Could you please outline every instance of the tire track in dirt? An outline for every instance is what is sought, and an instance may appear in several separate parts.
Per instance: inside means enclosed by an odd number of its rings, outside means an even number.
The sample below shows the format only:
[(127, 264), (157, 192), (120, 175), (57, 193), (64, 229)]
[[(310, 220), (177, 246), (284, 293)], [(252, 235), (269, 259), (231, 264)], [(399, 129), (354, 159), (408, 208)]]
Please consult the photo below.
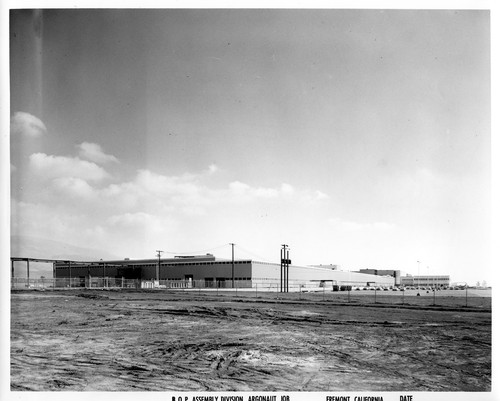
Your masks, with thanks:
[[(308, 325), (315, 323), (319, 325), (325, 324), (336, 325), (354, 325), (359, 326), (361, 322), (353, 321), (341, 321), (312, 316), (292, 316), (281, 313), (279, 317), (272, 311), (267, 310), (265, 311), (253, 308), (235, 311), (222, 308), (222, 307), (198, 307), (193, 308), (169, 310), (162, 309), (154, 311), (166, 314), (174, 314), (180, 316), (213, 317), (218, 317), (222, 316), (228, 318), (240, 319), (243, 313), (246, 319), (256, 318), (265, 319), (284, 325), (291, 323), (298, 323)], [(399, 369), (395, 369), (365, 360), (359, 361), (353, 355), (331, 350), (328, 352), (340, 359), (349, 360), (349, 363), (359, 369), (379, 370), (388, 375), (410, 378), (414, 376), (409, 374), (403, 374)], [(241, 351), (235, 351), (232, 355), (226, 356), (219, 355), (211, 365), (214, 370), (228, 369), (231, 364), (235, 364), (235, 356), (241, 355)], [(376, 327), (381, 326), (385, 327), (394, 326), (400, 327), (405, 325), (402, 323), (385, 322), (362, 322), (361, 325), (365, 325), (371, 327)], [(398, 352), (385, 351), (385, 354), (391, 354), (398, 357), (402, 360), (412, 359), (419, 363), (426, 362), (419, 358), (411, 356), (405, 356)], [(368, 348), (372, 351), (376, 350), (379, 354), (383, 353), (381, 347), (369, 346), (366, 343), (350, 339), (350, 341), (355, 342), (358, 347)], [(313, 375), (309, 375), (299, 386), (299, 390), (303, 390), (307, 388), (312, 379)], [(414, 378), (423, 389), (429, 387), (423, 381)], [(317, 351), (324, 353), (326, 347), (317, 347)], [(314, 344), (308, 343), (307, 346), (314, 349)], [(437, 365), (450, 369), (454, 369), (444, 365)], [(433, 383), (441, 388), (438, 383)], [(243, 344), (232, 344), (236, 346)]]
[[(487, 314), (468, 313), (465, 318), (452, 312), (412, 311), (411, 319), (405, 318), (407, 311), (385, 308), (369, 308), (307, 303), (291, 303), (209, 301), (202, 297), (194, 299), (184, 295), (172, 300), (146, 293), (131, 297), (124, 293), (109, 293), (102, 297), (62, 295), (50, 297), (46, 294), (31, 299), (25, 296), (22, 304), (13, 304), (11, 340), (11, 389), (16, 390), (128, 390), (240, 391), (261, 390), (265, 391), (364, 390), (488, 390), (491, 385), (490, 375), (491, 329)], [(457, 359), (440, 363), (454, 369), (445, 369), (436, 363), (445, 351)]]

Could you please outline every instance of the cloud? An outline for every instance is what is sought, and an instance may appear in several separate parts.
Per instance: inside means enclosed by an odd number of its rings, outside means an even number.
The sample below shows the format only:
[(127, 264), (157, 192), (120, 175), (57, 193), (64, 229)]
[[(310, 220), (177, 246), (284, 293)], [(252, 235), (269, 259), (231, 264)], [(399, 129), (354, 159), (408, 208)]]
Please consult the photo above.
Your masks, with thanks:
[(281, 192), (285, 194), (293, 194), (294, 192), (294, 188), (290, 185), (286, 183), (283, 183), (281, 186)]
[(80, 200), (85, 199), (95, 199), (97, 194), (95, 189), (84, 180), (80, 178), (70, 177), (60, 177), (53, 180), (53, 184), (56, 190), (57, 189), (59, 194), (65, 194), (69, 196)]
[(316, 190), (314, 194), (314, 198), (317, 200), (324, 200), (329, 199), (329, 196), (321, 191), (317, 190)]
[(242, 195), (246, 193), (250, 190), (250, 186), (241, 182), (237, 181), (236, 181), (229, 184), (229, 190), (233, 193), (238, 195)]
[(244, 197), (248, 201), (259, 199), (267, 199), (278, 198), (280, 191), (274, 188), (254, 187), (239, 181), (236, 181), (229, 184), (229, 196), (227, 199), (235, 201), (240, 197)]
[(252, 201), (262, 199), (276, 199), (280, 198), (287, 199), (294, 196), (296, 200), (309, 200), (315, 197), (308, 191), (296, 191), (294, 187), (287, 183), (283, 183), (278, 187), (275, 188), (271, 187), (253, 187), (239, 181), (235, 181), (230, 183), (228, 187), (229, 191), (229, 195), (232, 195), (234, 200), (235, 200), (239, 197), (245, 196), (245, 200)]
[(223, 205), (227, 207), (246, 205), (253, 203), (275, 205), (277, 201), (297, 202), (303, 205), (308, 205), (323, 201), (329, 197), (321, 191), (313, 191), (306, 189), (296, 189), (290, 185), (285, 183), (275, 187), (260, 187), (237, 181), (230, 182), (225, 188), (214, 188), (207, 185), (205, 181), (207, 179), (206, 170), (197, 174), (185, 174), (178, 176), (170, 176), (158, 174), (146, 169), (137, 170), (136, 177), (131, 181), (118, 184), (111, 184), (100, 192), (108, 202), (112, 202), (115, 207), (125, 209), (125, 205), (136, 210), (159, 210), (190, 215), (201, 215), (219, 208)]
[(201, 185), (197, 183), (197, 176), (191, 174), (187, 174), (180, 176), (167, 176), (155, 173), (145, 169), (140, 169), (137, 174), (133, 184), (140, 187), (142, 191), (160, 196), (192, 196), (198, 193), (201, 189)]
[(207, 174), (212, 175), (219, 171), (220, 170), (218, 166), (214, 164), (210, 164), (207, 170)]
[(338, 218), (329, 218), (329, 223), (343, 230), (348, 231), (386, 231), (394, 229), (396, 227), (395, 224), (390, 223), (386, 222), (367, 222), (369, 223), (362, 222), (358, 222), (342, 220)]
[(119, 163), (119, 160), (115, 156), (108, 154), (104, 153), (100, 145), (93, 143), (84, 142), (76, 146), (79, 150), (79, 156), (84, 159), (100, 164), (104, 164), (110, 162)]
[(117, 226), (130, 228), (135, 228), (139, 227), (150, 226), (155, 223), (156, 223), (157, 219), (154, 215), (148, 213), (142, 212), (135, 213), (126, 213), (119, 215), (114, 215), (108, 218), (108, 223), (114, 226)]
[(30, 137), (38, 137), (44, 134), (47, 130), (44, 124), (41, 120), (34, 116), (28, 113), (24, 112), (17, 112), (11, 117), (10, 126), (11, 135), (22, 135)]
[(94, 163), (83, 160), (76, 157), (54, 156), (43, 153), (35, 153), (30, 156), (30, 166), (37, 175), (48, 179), (52, 179), (62, 177), (69, 177), (80, 178), (84, 180), (99, 181), (110, 176), (103, 168), (102, 168)]
[[(53, 156), (35, 152), (30, 158), (30, 170), (34, 176), (33, 185), (21, 194), (23, 207), (13, 211), (14, 233), (30, 232), (39, 236), (60, 240), (67, 239), (76, 244), (84, 242), (95, 247), (104, 244), (115, 253), (131, 253), (168, 239), (180, 247), (192, 237), (202, 245), (215, 226), (221, 228), (217, 232), (218, 237), (232, 236), (235, 222), (254, 231), (261, 224), (267, 224), (270, 235), (286, 235), (282, 231), (289, 216), (300, 216), (296, 227), (303, 227), (308, 219), (317, 217), (320, 212), (316, 205), (321, 205), (326, 196), (321, 192), (279, 183), (273, 186), (254, 186), (239, 180), (213, 187), (214, 178), (208, 171), (217, 171), (213, 166), (198, 172), (178, 175), (164, 175), (145, 169), (138, 170), (129, 181), (100, 182), (109, 175), (104, 169), (95, 163), (75, 157)], [(261, 219), (262, 214), (267, 216), (265, 221)]]

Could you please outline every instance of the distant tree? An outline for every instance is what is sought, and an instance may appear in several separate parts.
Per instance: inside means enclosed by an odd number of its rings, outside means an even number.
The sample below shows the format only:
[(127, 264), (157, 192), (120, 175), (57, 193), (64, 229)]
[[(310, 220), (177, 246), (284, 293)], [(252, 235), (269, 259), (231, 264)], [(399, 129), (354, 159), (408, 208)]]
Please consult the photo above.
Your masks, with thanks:
[(41, 279), (45, 279), (46, 277), (42, 275), (41, 278)]
[(484, 279), (482, 282), (482, 286), (486, 288), (487, 287), (487, 283)]
[(476, 282), (476, 287), (480, 287), (480, 285), (481, 285), (479, 281)]

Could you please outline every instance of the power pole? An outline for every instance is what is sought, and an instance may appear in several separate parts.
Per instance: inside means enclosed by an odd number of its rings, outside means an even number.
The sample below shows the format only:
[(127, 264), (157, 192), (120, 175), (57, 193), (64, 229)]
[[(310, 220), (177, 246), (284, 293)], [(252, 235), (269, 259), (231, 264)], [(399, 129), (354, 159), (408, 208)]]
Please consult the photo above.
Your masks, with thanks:
[(236, 287), (235, 286), (234, 279), (235, 279), (234, 274), (234, 243), (230, 243), (230, 244), (232, 247), (232, 288)]
[(287, 249), (286, 252), (286, 292), (289, 292), (289, 266), (290, 262), (289, 255), (289, 249)]
[(289, 270), (288, 266), (290, 262), (289, 259), (289, 251), (287, 250), (288, 246), (289, 245), (283, 244), (282, 243), (282, 247), (280, 255), (281, 262), (280, 277), (280, 291), (283, 292), (288, 292), (288, 276)]
[(158, 263), (156, 271), (156, 279), (159, 283), (160, 275), (160, 263), (161, 253), (165, 252), (161, 250), (156, 250), (158, 258)]
[[(418, 268), (418, 289), (420, 289), (420, 263), (422, 262), (418, 261), (417, 260)], [(419, 291), (417, 294), (418, 295), (420, 295)]]

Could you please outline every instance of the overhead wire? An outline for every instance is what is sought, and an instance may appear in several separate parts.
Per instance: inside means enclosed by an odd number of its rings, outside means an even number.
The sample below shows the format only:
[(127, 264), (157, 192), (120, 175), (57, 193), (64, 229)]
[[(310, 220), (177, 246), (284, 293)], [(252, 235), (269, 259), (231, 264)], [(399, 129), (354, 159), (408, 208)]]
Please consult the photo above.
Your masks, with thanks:
[[(231, 245), (229, 242), (225, 244), (219, 245), (211, 248), (200, 250), (186, 251), (178, 252), (168, 251), (164, 251), (165, 254), (174, 255), (188, 255), (201, 254), (221, 249), (227, 247)], [(237, 244), (234, 244), (236, 250), (240, 251), (258, 259), (263, 262), (269, 262), (269, 258), (262, 256), (255, 252), (249, 250)]]
[(229, 245), (228, 244), (224, 244), (212, 248), (201, 250), (190, 251), (178, 252), (166, 251), (163, 253), (174, 255), (188, 255), (199, 254), (208, 252), (220, 249), (225, 247)]
[(263, 256), (256, 253), (248, 250), (236, 244), (235, 247), (239, 250), (243, 251), (243, 252), (256, 257), (259, 258), (259, 261), (264, 262), (269, 262), (268, 258), (264, 257)]

